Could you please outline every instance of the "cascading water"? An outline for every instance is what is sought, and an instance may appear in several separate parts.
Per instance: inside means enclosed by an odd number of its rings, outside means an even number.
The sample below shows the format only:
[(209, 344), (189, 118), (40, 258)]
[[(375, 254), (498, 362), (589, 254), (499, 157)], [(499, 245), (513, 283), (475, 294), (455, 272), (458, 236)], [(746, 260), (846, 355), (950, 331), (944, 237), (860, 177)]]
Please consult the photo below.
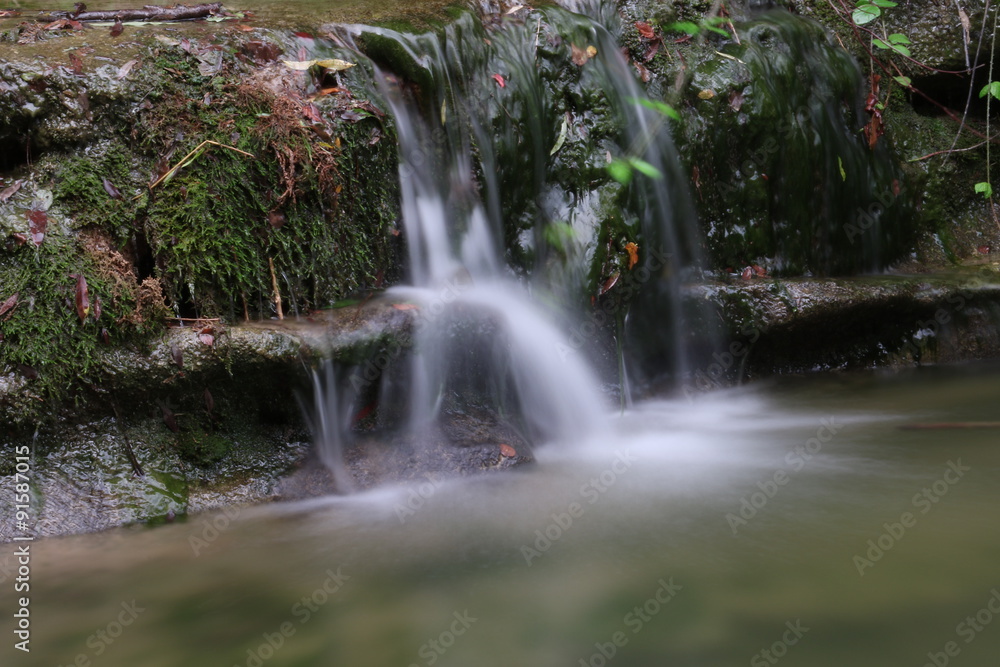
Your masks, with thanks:
[[(440, 32), (411, 35), (370, 27), (348, 27), (343, 38), (371, 58), (372, 90), (378, 90), (391, 110), (399, 143), (402, 218), (408, 250), (410, 287), (392, 288), (390, 296), (413, 302), (420, 310), (412, 357), (383, 371), (379, 402), (407, 406), (399, 415), (412, 433), (432, 429), (441, 414), (466, 401), (487, 406), (532, 442), (571, 441), (601, 431), (609, 406), (588, 363), (599, 351), (593, 340), (605, 339), (605, 376), (627, 395), (626, 342), (644, 381), (653, 376), (649, 364), (679, 372), (684, 358), (677, 333), (684, 327), (678, 292), (685, 267), (697, 266), (699, 253), (693, 212), (664, 116), (648, 104), (612, 33), (593, 17), (554, 7), (507, 19), (489, 28), (468, 12)], [(606, 166), (614, 160), (648, 167), (630, 179), (612, 179)], [(602, 20), (600, 5), (575, 8)], [(343, 439), (327, 433), (322, 440), (339, 443)]]

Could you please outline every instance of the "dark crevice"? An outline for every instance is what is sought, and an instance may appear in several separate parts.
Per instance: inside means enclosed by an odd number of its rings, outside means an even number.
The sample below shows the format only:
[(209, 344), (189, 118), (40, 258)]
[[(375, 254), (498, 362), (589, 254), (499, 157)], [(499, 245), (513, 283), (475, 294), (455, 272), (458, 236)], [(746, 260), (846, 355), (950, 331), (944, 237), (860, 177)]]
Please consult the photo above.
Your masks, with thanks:
[(12, 172), (30, 164), (33, 153), (31, 142), (23, 137), (9, 136), (2, 136), (0, 139), (0, 173)]
[[(987, 72), (983, 70), (975, 75), (934, 74), (913, 78), (913, 86), (931, 99), (929, 100), (920, 95), (913, 95), (913, 108), (918, 114), (926, 116), (939, 116), (944, 115), (941, 105), (961, 115), (969, 98), (970, 85), (972, 89), (972, 96), (969, 102), (969, 118), (973, 120), (986, 118), (986, 98), (979, 98), (979, 93), (988, 82)], [(993, 117), (1000, 113), (1000, 102), (994, 100), (990, 107)]]

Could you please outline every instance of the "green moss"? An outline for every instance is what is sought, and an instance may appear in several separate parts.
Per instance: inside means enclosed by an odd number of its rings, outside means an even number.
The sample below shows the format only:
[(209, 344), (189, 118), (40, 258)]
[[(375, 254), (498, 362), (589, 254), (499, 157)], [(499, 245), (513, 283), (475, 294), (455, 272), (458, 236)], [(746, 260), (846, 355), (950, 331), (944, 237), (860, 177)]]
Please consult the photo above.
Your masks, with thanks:
[(205, 467), (222, 459), (232, 449), (232, 442), (227, 438), (219, 434), (200, 430), (193, 431), (183, 431), (177, 435), (176, 444), (181, 457), (185, 460), (197, 466)]

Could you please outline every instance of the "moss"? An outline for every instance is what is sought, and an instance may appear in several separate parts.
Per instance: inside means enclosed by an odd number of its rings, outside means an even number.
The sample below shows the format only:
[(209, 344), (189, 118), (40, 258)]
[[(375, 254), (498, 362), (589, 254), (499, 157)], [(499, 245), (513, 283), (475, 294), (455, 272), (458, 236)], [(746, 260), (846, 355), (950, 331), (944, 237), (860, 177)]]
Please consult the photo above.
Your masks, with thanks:
[(193, 431), (183, 431), (177, 435), (176, 443), (180, 456), (185, 460), (197, 466), (205, 467), (222, 459), (232, 449), (232, 443), (228, 438), (216, 433), (199, 430)]

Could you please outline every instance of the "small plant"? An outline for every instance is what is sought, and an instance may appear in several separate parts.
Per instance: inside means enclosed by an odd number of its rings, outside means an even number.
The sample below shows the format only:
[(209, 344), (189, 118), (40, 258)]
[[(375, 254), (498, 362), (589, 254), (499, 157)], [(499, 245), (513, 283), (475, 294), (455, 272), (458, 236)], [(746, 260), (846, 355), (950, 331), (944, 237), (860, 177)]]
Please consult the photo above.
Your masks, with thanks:
[[(882, 18), (883, 10), (896, 7), (897, 3), (890, 0), (858, 0), (857, 5), (852, 14), (852, 20), (856, 26), (866, 25)], [(912, 44), (911, 40), (905, 35), (901, 33), (888, 34), (884, 22), (880, 21), (881, 36), (877, 36), (872, 32), (871, 44), (878, 49), (887, 50), (909, 58), (912, 54), (908, 46)], [(911, 83), (910, 77), (900, 75), (893, 77), (901, 86), (909, 87)]]

